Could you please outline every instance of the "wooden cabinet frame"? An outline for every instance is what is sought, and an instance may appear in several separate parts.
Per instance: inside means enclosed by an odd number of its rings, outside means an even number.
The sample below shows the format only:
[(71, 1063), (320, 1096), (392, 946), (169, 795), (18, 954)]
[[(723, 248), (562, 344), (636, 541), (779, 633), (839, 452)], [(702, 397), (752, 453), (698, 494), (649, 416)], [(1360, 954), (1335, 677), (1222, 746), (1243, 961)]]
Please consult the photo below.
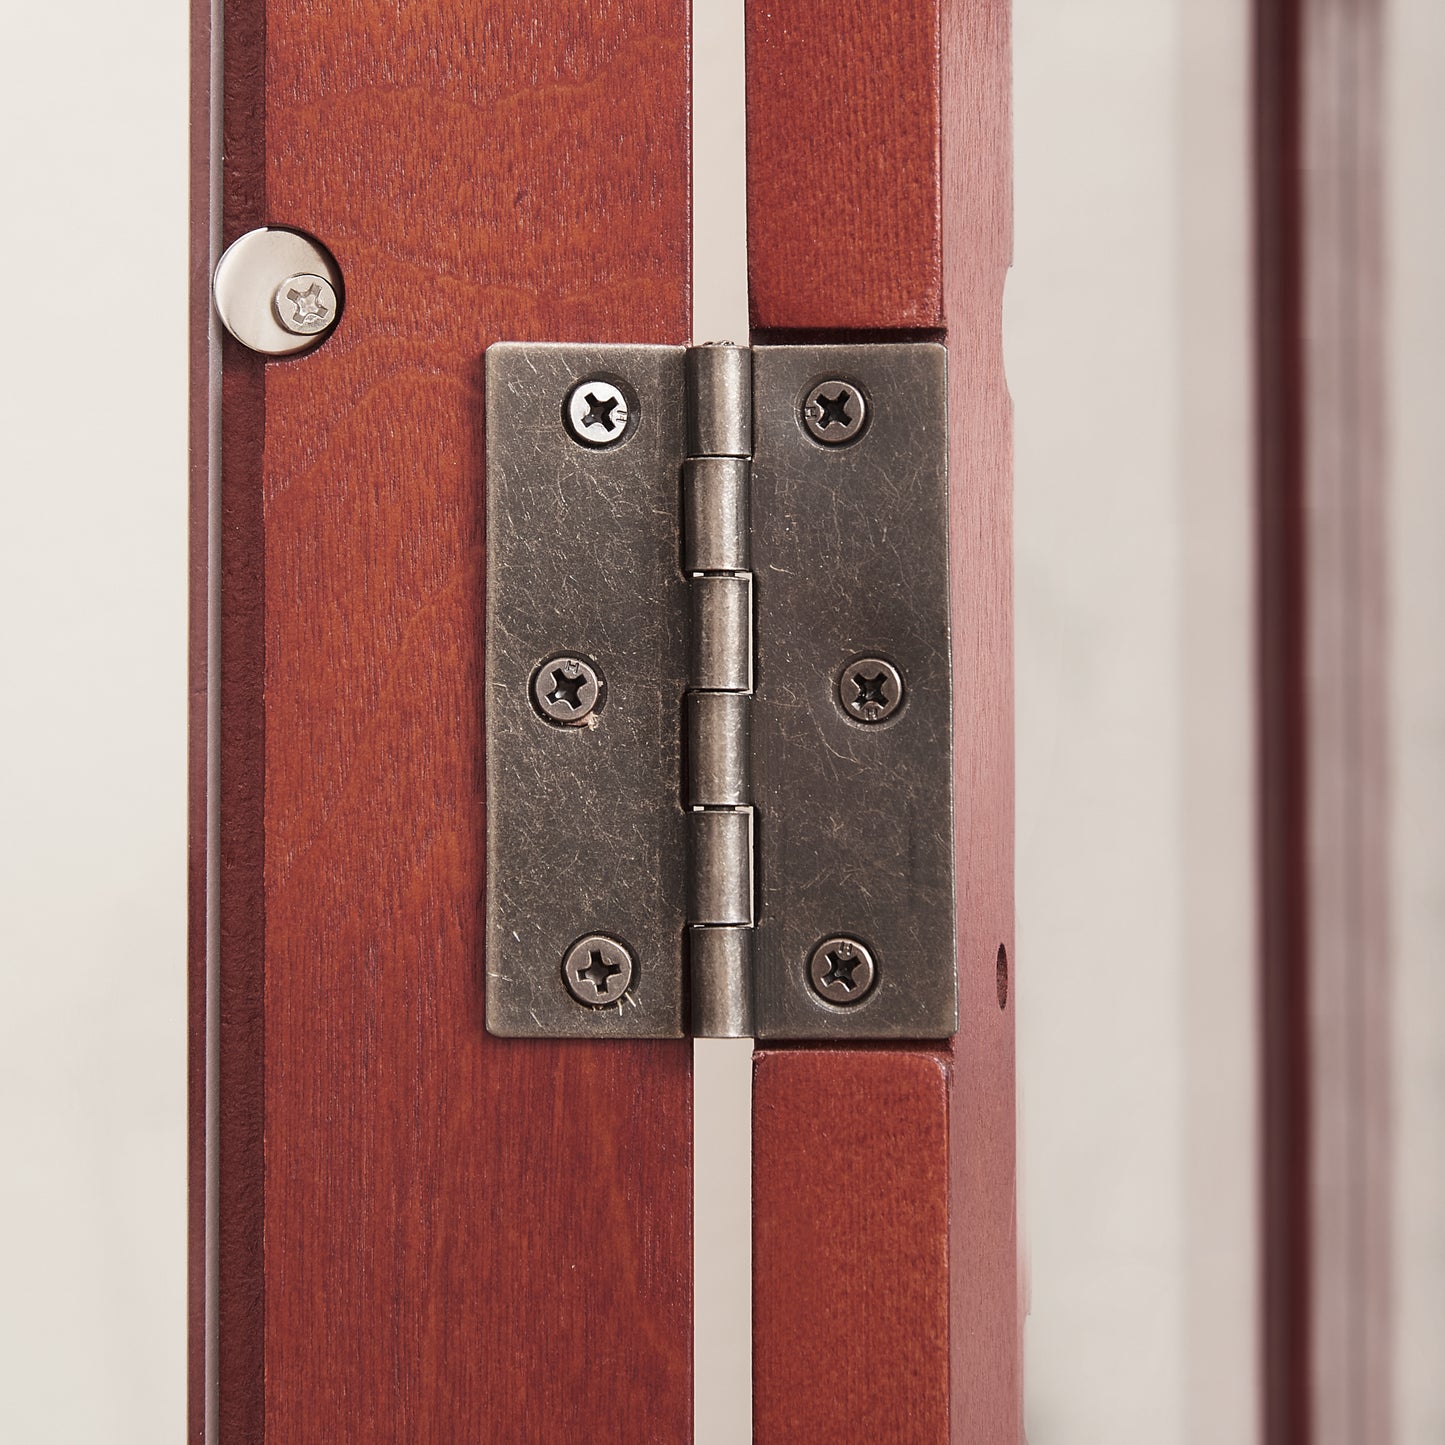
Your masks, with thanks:
[[(482, 354), (496, 339), (686, 342), (690, 310), (689, 13), (686, 1), (386, 6), (375, 0), (196, 0), (193, 6), (190, 1439), (216, 1442), (500, 1439), (685, 1440), (692, 1435), (690, 1045), (494, 1040), (483, 1029)], [(1021, 1440), (1021, 1326), (1014, 1142), (1011, 419), (1001, 360), (1001, 304), (1011, 245), (1009, 0), (902, 0), (889, 6), (754, 0), (747, 15), (750, 281), (754, 341), (943, 339), (949, 344), (960, 1028), (956, 1039), (897, 1046), (767, 1046), (755, 1056), (755, 1435), (758, 1440)], [(1388, 1352), (1379, 332), (1379, 7), (1370, 0), (1256, 0), (1260, 646), (1266, 1435), (1269, 1445), (1388, 1438)], [(327, 243), (348, 282), (343, 324), (315, 353), (267, 363), (221, 335), (209, 304), (209, 275), (225, 243), (258, 224), (295, 225)], [(820, 1369), (825, 1342), (839, 1339), (862, 1363)]]

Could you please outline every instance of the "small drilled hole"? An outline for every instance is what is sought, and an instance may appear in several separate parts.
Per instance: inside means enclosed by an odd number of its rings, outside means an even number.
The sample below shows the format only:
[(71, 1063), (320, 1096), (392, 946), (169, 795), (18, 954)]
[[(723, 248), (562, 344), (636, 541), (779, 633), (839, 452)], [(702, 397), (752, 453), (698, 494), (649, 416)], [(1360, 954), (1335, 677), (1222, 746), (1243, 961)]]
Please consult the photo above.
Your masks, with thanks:
[(999, 944), (996, 960), (996, 988), (998, 1001), (1000, 1009), (1004, 1009), (1007, 1004), (1009, 983), (1008, 972), (1008, 961), (1005, 945)]

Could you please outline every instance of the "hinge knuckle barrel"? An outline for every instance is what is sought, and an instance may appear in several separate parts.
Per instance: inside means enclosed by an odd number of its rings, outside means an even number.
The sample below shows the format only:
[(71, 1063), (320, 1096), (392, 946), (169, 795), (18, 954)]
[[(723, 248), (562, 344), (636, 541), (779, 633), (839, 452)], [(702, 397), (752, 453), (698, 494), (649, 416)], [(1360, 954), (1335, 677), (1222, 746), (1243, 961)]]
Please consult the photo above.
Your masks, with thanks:
[(683, 505), (684, 571), (690, 574), (714, 572), (746, 572), (750, 570), (749, 461), (741, 457), (700, 457), (683, 463)]
[(693, 924), (750, 926), (753, 922), (753, 882), (752, 873), (753, 817), (751, 808), (708, 810), (694, 810), (688, 814), (690, 842), (690, 893), (689, 920)]
[(703, 574), (692, 578), (692, 687), (699, 690), (748, 693), (752, 686), (752, 593), (750, 576)]
[(685, 361), (687, 404), (687, 453), (689, 457), (749, 457), (752, 450), (752, 354), (749, 348), (730, 345), (706, 345), (689, 348)]
[(752, 929), (745, 926), (693, 926), (689, 930), (689, 966), (691, 993), (691, 1023), (693, 1036), (708, 1038), (746, 1038), (753, 1034)]
[(748, 730), (748, 695), (734, 692), (690, 692), (686, 699), (687, 731), (687, 778), (686, 801), (689, 807), (741, 807), (751, 802), (751, 764)]
[(750, 504), (752, 432), (752, 352), (736, 346), (693, 347), (685, 355), (687, 457), (682, 466), (682, 553), (691, 599), (691, 658), (686, 708), (684, 796), (688, 811), (688, 947), (692, 1034), (701, 1037), (749, 1037), (753, 1028), (754, 819), (751, 804), (750, 716), (754, 649)]

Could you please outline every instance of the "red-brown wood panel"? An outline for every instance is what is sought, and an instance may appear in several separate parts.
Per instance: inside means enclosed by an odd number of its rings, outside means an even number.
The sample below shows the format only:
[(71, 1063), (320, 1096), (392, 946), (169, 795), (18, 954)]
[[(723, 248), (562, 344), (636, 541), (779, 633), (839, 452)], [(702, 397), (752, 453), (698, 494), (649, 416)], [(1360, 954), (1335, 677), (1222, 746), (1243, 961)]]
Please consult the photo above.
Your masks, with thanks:
[(943, 326), (941, 218), (939, 5), (936, 0), (911, 0), (881, 5), (865, 0), (844, 0), (821, 9), (790, 0), (750, 0), (747, 9), (748, 234), (750, 311), (754, 331), (850, 332), (883, 329), (937, 329)]
[[(1011, 556), (1011, 416), (1001, 352), (1002, 292), (1011, 249), (1009, 0), (911, 0), (885, 8), (846, 4), (821, 15), (803, 0), (753, 0), (748, 11), (749, 273), (755, 331), (772, 339), (943, 330), (949, 347), (960, 1032), (939, 1049), (771, 1047), (758, 1053), (754, 1074), (755, 1430), (759, 1442), (911, 1440), (1006, 1445), (1021, 1438), (1020, 1303), (1016, 1236), (1013, 1001), (1013, 756)], [(819, 1248), (816, 1203), (867, 1214), (872, 1249)], [(867, 1382), (868, 1406), (850, 1414), (836, 1407), (854, 1378)], [(882, 1337), (886, 1367), (874, 1370), (857, 1342)], [(946, 1350), (933, 1311), (941, 1291), (949, 1306)], [(845, 1342), (847, 1361), (830, 1364), (828, 1341)], [(818, 1126), (823, 1100), (836, 1111), (832, 1129)], [(808, 180), (814, 156), (831, 184)], [(809, 1327), (827, 1321), (826, 1341)]]
[(948, 1439), (949, 1393), (948, 1117), (951, 1068), (947, 1058), (933, 1051), (798, 1049), (760, 1052), (754, 1074), (753, 1170), (759, 1193), (754, 1229), (754, 1407), (759, 1441), (923, 1441)]
[[(336, 332), (311, 355), (267, 363), (226, 342), (219, 413), (212, 407), (203, 300), (210, 195), (197, 186), (195, 607), (219, 588), (219, 651), (196, 626), (194, 706), (203, 721), (208, 683), (216, 695), (215, 727), (197, 721), (192, 902), (194, 1145), (213, 1166), (194, 1165), (193, 1264), (207, 1279), (193, 1294), (193, 1438), (209, 1408), (218, 1442), (684, 1441), (691, 1432), (691, 1105), (688, 1043), (509, 1043), (484, 1032), (483, 351), (498, 338), (685, 342), (689, 324), (688, 11), (685, 0), (512, 5), (230, 0), (224, 18), (225, 162), (218, 177), (224, 242), (257, 223), (296, 225), (329, 245), (345, 276), (346, 309)], [(198, 70), (196, 116), (215, 102)], [(195, 28), (204, 55), (209, 7), (200, 7)], [(205, 540), (219, 518), (220, 559)]]

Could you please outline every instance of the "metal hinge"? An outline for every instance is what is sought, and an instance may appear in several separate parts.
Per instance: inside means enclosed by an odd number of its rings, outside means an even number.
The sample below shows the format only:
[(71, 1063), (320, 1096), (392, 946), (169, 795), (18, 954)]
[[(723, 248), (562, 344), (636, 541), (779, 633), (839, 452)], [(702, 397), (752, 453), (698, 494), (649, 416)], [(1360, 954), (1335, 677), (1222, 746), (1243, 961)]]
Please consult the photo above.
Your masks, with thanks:
[(945, 348), (929, 343), (740, 348), (500, 343), (487, 352), (487, 1023), (494, 1034), (540, 1037), (942, 1038), (956, 1031)]

